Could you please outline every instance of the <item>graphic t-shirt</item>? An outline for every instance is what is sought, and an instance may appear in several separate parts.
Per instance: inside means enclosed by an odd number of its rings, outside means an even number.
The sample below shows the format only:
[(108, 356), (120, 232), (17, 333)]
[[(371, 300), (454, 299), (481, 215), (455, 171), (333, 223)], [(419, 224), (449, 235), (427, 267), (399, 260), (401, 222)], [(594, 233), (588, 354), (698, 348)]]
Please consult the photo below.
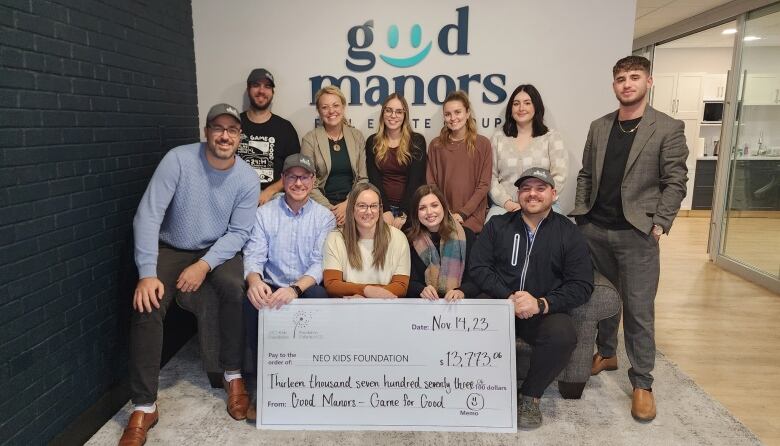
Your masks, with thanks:
[(242, 130), (241, 139), (237, 154), (254, 169), (260, 179), (262, 189), (280, 178), (285, 158), (291, 154), (300, 152), (300, 142), (296, 131), (290, 122), (274, 114), (267, 122), (260, 124), (254, 123), (247, 116), (247, 112), (240, 114)]

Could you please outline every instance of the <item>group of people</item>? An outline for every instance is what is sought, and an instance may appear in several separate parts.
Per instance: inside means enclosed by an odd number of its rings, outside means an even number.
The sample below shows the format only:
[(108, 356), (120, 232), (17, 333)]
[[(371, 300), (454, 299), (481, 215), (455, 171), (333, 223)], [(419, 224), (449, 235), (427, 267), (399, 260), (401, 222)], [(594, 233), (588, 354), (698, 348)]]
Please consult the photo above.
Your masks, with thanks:
[[(272, 74), (264, 69), (254, 69), (247, 78), (248, 109), (242, 113), (226, 103), (211, 107), (204, 128), (205, 141), (171, 149), (160, 162), (139, 205), (134, 221), (136, 262), (140, 278), (134, 294), (130, 339), (130, 380), (134, 410), (119, 444), (142, 444), (159, 417), (156, 402), (164, 316), (177, 293), (194, 292), (210, 280), (219, 298), (220, 356), (229, 413), (235, 420), (254, 419), (256, 414), (241, 371), (245, 344), (257, 353), (258, 310), (279, 308), (297, 298), (414, 298), (431, 299), (495, 298), (512, 300), (516, 315), (516, 335), (533, 346), (529, 371), (519, 391), (518, 425), (529, 429), (542, 423), (538, 400), (567, 363), (578, 339), (568, 311), (588, 301), (592, 292), (594, 266), (616, 286), (623, 300), (626, 347), (631, 366), (632, 414), (637, 420), (652, 421), (656, 411), (651, 389), (654, 356), (653, 305), (659, 274), (658, 237), (668, 232), (685, 194), (687, 148), (681, 123), (649, 107), (645, 98), (652, 81), (649, 60), (629, 55), (613, 67), (613, 85), (620, 109), (593, 122), (586, 142), (573, 212), (577, 225), (561, 214), (556, 202), (568, 174), (568, 156), (559, 134), (545, 125), (542, 97), (533, 85), (520, 85), (510, 96), (503, 125), (490, 140), (478, 134), (468, 94), (453, 91), (443, 103), (444, 127), (426, 148), (425, 137), (411, 130), (408, 104), (401, 94), (390, 94), (382, 105), (378, 131), (367, 139), (345, 119), (346, 98), (336, 86), (326, 86), (316, 94), (315, 103), (322, 125), (307, 133), (300, 142), (292, 123), (270, 112), (276, 86)], [(616, 369), (618, 315), (600, 323), (592, 373)]]

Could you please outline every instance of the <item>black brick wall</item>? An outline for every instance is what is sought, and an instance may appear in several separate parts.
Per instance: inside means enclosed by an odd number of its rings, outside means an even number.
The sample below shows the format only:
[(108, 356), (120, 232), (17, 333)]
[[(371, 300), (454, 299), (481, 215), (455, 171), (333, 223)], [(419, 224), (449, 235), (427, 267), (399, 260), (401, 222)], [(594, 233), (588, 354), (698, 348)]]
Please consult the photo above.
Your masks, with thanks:
[(15, 444), (42, 444), (52, 440), (126, 377), (127, 323), (135, 271), (131, 258), (132, 219), (139, 200), (159, 159), (170, 147), (198, 140), (197, 103), (191, 7), (189, 0), (0, 0), (0, 384), (0, 441)]

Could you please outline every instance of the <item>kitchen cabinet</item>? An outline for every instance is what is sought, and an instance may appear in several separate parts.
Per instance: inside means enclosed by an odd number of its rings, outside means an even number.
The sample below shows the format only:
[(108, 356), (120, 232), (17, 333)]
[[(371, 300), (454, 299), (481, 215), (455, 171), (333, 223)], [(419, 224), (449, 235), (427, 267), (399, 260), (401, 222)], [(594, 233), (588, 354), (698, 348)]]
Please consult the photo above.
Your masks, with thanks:
[[(731, 188), (728, 192), (728, 209), (733, 210), (780, 210), (780, 158), (762, 157), (744, 157), (737, 160), (732, 175)], [(695, 179), (691, 209), (696, 210), (706, 210), (711, 209), (715, 183), (717, 157), (700, 157), (696, 163)]]
[(702, 81), (702, 96), (703, 100), (724, 100), (727, 80), (727, 74), (706, 74)]
[(748, 74), (744, 80), (743, 100), (743, 104), (748, 105), (780, 105), (780, 77), (776, 74), (765, 74), (756, 73), (752, 74)]
[(696, 166), (691, 210), (706, 210), (711, 209), (714, 191), (715, 177), (717, 161), (716, 156), (704, 159), (697, 159)]
[(732, 188), (729, 192), (728, 208), (732, 210), (780, 210), (780, 159), (765, 157), (744, 157), (737, 160), (733, 175)]
[(699, 119), (702, 100), (702, 84), (706, 73), (662, 73), (653, 75), (652, 106), (658, 110), (678, 119)]

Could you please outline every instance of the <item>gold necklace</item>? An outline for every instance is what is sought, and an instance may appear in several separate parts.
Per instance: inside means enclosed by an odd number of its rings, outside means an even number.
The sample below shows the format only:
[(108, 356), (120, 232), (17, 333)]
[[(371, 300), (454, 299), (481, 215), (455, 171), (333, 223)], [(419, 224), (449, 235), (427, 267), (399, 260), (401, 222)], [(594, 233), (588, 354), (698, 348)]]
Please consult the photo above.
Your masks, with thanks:
[(641, 118), (639, 122), (637, 122), (637, 123), (633, 129), (626, 131), (628, 130), (623, 129), (621, 122), (619, 120), (617, 121), (620, 129), (623, 133), (628, 134), (632, 133), (636, 131), (638, 127), (641, 122)]

